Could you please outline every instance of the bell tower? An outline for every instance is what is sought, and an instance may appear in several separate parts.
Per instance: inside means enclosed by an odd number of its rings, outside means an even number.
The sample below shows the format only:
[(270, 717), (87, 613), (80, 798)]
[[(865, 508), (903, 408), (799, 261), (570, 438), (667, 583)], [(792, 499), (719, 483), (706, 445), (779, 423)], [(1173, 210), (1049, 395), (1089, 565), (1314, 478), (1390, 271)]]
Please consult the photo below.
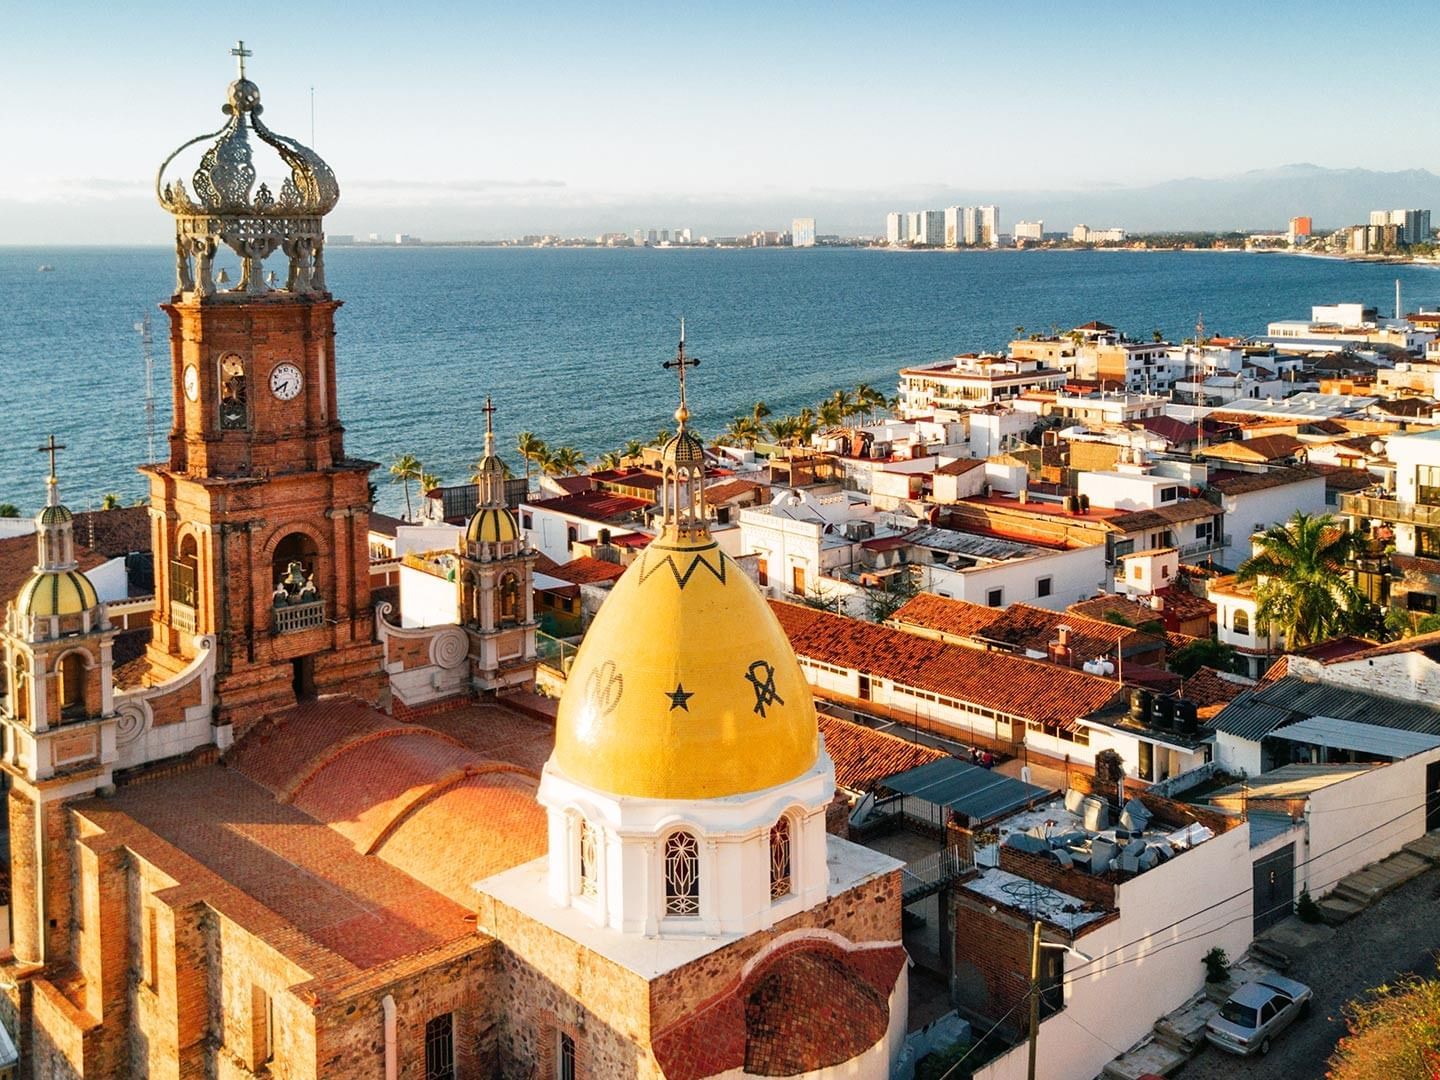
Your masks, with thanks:
[[(175, 218), (176, 285), (168, 304), (174, 404), (168, 461), (148, 465), (158, 598), (149, 656), (153, 666), (173, 673), (195, 657), (197, 637), (216, 635), (219, 713), (242, 728), (264, 712), (321, 692), (348, 690), (373, 699), (382, 683), (379, 646), (373, 643), (368, 571), (369, 474), (375, 463), (347, 458), (337, 406), (334, 315), (340, 305), (325, 283), (323, 217), (339, 200), (335, 174), (315, 152), (265, 125), (259, 89), (246, 75), (244, 42), (231, 52), (239, 58), (239, 77), (229, 85), (220, 132), (190, 140), (168, 158), (157, 174), (157, 198)], [(232, 285), (216, 258), (238, 258), (238, 279)], [(263, 264), (276, 254), (284, 277)]]

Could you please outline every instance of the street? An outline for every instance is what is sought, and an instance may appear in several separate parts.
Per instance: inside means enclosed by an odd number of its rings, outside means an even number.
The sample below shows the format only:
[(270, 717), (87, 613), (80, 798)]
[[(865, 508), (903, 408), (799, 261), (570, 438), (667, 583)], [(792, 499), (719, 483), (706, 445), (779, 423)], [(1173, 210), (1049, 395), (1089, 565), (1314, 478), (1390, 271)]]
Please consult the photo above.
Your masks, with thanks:
[(1278, 1037), (1266, 1058), (1243, 1059), (1207, 1046), (1176, 1074), (1182, 1080), (1229, 1080), (1271, 1078), (1290, 1080), (1324, 1080), (1327, 1060), (1345, 1029), (1341, 1011), (1345, 1002), (1406, 972), (1436, 975), (1435, 951), (1440, 949), (1440, 868), (1434, 868), (1418, 876), (1333, 932), (1320, 931), (1319, 940), (1292, 954), (1295, 961), (1286, 975), (1310, 985), (1316, 994), (1312, 1012)]

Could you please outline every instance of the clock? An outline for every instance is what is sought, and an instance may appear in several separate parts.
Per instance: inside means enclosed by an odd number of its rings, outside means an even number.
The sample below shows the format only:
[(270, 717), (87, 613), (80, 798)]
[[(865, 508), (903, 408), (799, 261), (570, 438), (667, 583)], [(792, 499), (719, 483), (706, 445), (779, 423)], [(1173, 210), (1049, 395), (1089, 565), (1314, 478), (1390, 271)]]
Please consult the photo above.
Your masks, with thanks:
[(301, 391), (303, 384), (303, 377), (301, 371), (296, 365), (287, 362), (276, 365), (272, 370), (270, 377), (270, 389), (277, 399), (287, 401), (294, 399)]
[(199, 380), (198, 369), (193, 365), (187, 365), (184, 370), (183, 377), (183, 386), (186, 397), (193, 402), (198, 399), (199, 391)]

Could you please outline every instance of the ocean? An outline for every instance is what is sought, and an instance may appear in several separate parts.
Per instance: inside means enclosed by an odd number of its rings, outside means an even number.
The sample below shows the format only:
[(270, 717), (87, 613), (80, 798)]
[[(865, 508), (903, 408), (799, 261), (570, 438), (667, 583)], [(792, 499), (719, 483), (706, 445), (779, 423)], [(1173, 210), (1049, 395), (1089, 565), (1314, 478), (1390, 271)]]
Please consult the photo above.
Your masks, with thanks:
[[(1407, 310), (1440, 302), (1440, 277), (1433, 268), (1220, 252), (1042, 251), (908, 252), (850, 249), (781, 250), (399, 248), (334, 247), (327, 252), (327, 282), (345, 305), (337, 315), (340, 406), (350, 455), (386, 463), (411, 452), (447, 484), (464, 481), (483, 444), (483, 398), (493, 395), (499, 446), (517, 474), (524, 466), (514, 449), (516, 433), (528, 429), (552, 445), (572, 444), (591, 457), (673, 425), (675, 378), (659, 366), (674, 353), (680, 315), (687, 319), (687, 346), (703, 363), (689, 376), (694, 427), (709, 434), (762, 399), (779, 415), (865, 381), (893, 395), (898, 367), (1001, 346), (1017, 332), (1063, 330), (1097, 318), (1145, 339), (1157, 328), (1173, 341), (1191, 335), (1200, 315), (1209, 334), (1259, 334), (1272, 319), (1307, 317), (1312, 304), (1359, 300), (1390, 313), (1398, 276)], [(0, 499), (32, 514), (43, 499), (44, 458), (33, 450), (53, 431), (68, 448), (61, 456), (62, 492), (72, 509), (96, 506), (107, 491), (130, 503), (147, 490), (135, 467), (148, 458), (144, 361), (135, 324), (150, 312), (155, 340), (155, 452), (164, 456), (171, 403), (167, 319), (154, 306), (168, 297), (174, 279), (168, 248), (10, 248), (0, 248), (0, 412)], [(404, 498), (383, 467), (375, 473), (380, 509), (395, 513)]]

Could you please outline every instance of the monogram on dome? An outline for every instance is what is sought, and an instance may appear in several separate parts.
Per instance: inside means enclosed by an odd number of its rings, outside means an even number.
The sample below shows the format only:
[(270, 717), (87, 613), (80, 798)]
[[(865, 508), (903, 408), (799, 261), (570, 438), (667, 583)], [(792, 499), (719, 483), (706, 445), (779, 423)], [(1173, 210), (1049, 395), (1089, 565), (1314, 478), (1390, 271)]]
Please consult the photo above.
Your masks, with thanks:
[[(176, 217), (177, 293), (201, 298), (220, 297), (251, 299), (274, 292), (293, 295), (325, 295), (322, 218), (338, 203), (339, 187), (333, 171), (315, 152), (294, 139), (271, 130), (262, 122), (259, 86), (245, 76), (244, 61), (251, 53), (241, 41), (231, 52), (239, 59), (240, 75), (229, 87), (223, 111), (229, 119), (219, 131), (189, 140), (168, 157), (157, 173), (156, 190), (160, 205)], [(215, 276), (214, 259), (222, 244), (241, 259), (241, 278), (232, 289), (222, 290)], [(266, 284), (260, 265), (279, 248), (287, 256), (289, 267), (283, 289)], [(210, 143), (191, 170), (179, 163), (194, 146)]]

